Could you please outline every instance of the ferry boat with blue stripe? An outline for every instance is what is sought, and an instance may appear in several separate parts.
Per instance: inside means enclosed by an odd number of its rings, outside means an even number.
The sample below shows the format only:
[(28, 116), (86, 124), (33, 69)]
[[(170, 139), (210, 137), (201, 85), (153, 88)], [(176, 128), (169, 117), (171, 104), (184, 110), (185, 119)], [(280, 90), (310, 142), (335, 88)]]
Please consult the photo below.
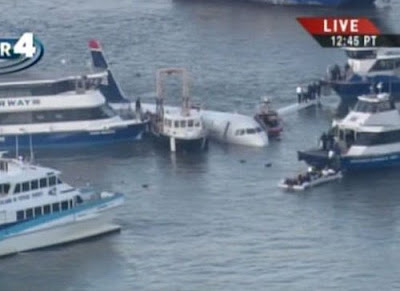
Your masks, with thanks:
[(0, 256), (38, 249), (71, 242), (112, 232), (118, 231), (121, 227), (113, 222), (113, 214), (116, 208), (122, 205), (124, 201), (124, 196), (118, 193), (104, 192), (99, 192), (92, 189), (81, 189), (72, 187), (60, 179), (60, 171), (26, 162), (21, 159), (9, 159), (1, 157), (0, 162)]
[(31, 146), (38, 147), (54, 147), (92, 145), (104, 144), (122, 141), (130, 141), (140, 139), (146, 128), (148, 122), (133, 112), (118, 113), (109, 106), (99, 88), (104, 79), (108, 77), (107, 71), (80, 76), (75, 76), (50, 80), (12, 81), (7, 81), (0, 83), (0, 147), (4, 149), (27, 148)]
[(388, 93), (381, 93), (376, 95), (360, 96), (355, 106), (343, 120), (335, 122), (331, 130), (330, 134), (332, 138), (328, 138), (322, 141), (322, 148), (298, 152), (298, 156), (299, 160), (303, 160), (309, 164), (321, 168), (327, 166), (334, 166), (339, 167), (343, 170), (365, 170), (390, 166), (396, 166), (400, 165), (400, 115), (399, 108)]
[(366, 95), (377, 91), (376, 85), (380, 83), (382, 92), (389, 92), (391, 96), (396, 98), (400, 97), (400, 49), (392, 48), (347, 48), (345, 51), (348, 58), (347, 63), (343, 69), (336, 65), (328, 68), (327, 76), (324, 83), (333, 89), (340, 97), (343, 103), (353, 105), (357, 102), (357, 96)]
[(318, 5), (322, 6), (343, 7), (349, 7), (353, 6), (362, 7), (366, 7), (370, 6), (374, 4), (375, 0), (258, 0), (258, 2), (263, 2), (271, 4), (280, 5)]

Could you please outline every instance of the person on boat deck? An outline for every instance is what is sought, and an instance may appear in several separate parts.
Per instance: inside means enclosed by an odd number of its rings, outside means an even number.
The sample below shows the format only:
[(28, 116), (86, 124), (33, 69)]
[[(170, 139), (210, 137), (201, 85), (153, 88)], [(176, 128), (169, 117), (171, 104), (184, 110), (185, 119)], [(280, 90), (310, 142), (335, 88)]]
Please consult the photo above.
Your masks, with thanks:
[(350, 77), (352, 73), (350, 65), (347, 62), (344, 67), (344, 74), (343, 79), (345, 79), (345, 80), (349, 78)]
[(316, 82), (316, 96), (319, 100), (321, 97), (321, 82), (320, 80)]
[(303, 91), (301, 86), (298, 86), (296, 89), (296, 91), (298, 99), (298, 100), (299, 105), (302, 101), (302, 97)]
[(322, 150), (325, 151), (328, 149), (327, 145), (328, 141), (328, 137), (326, 133), (324, 131), (320, 138), (321, 146)]
[(268, 97), (264, 97), (260, 108), (260, 112), (263, 114), (267, 114), (269, 112), (270, 108), (270, 101)]
[(140, 116), (141, 116), (141, 102), (140, 97), (138, 97), (135, 103), (135, 110), (137, 115)]
[(314, 93), (314, 89), (312, 84), (309, 84), (307, 88), (307, 101), (313, 100)]

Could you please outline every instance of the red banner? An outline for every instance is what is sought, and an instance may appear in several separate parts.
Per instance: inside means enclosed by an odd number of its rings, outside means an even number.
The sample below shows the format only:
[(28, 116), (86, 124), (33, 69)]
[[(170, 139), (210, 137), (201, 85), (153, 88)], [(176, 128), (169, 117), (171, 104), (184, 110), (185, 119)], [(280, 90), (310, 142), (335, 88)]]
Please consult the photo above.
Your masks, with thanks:
[(379, 35), (381, 31), (367, 18), (336, 17), (301, 17), (297, 19), (302, 26), (312, 35), (370, 35), (368, 34)]

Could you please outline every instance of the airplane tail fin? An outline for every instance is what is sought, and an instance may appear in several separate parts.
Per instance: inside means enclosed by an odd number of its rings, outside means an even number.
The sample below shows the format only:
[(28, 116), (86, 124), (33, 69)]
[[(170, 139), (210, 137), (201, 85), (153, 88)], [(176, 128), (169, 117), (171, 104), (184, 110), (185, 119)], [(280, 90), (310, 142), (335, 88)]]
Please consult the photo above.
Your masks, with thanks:
[(105, 85), (101, 84), (99, 88), (101, 92), (104, 96), (108, 102), (112, 103), (129, 102), (129, 101), (124, 95), (113, 75), (111, 71), (108, 67), (108, 64), (100, 44), (97, 40), (89, 40), (89, 46), (92, 62), (92, 64), (95, 69), (106, 70), (108, 74), (107, 79), (107, 84)]

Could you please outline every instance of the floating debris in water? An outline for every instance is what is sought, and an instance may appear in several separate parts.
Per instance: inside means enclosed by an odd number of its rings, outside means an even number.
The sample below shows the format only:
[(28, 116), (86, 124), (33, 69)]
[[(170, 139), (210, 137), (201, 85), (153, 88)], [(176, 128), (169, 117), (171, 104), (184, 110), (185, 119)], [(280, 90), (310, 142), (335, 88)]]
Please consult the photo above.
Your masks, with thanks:
[(147, 184), (142, 184), (142, 188), (148, 188), (150, 186)]
[(265, 167), (269, 167), (268, 168), (272, 166), (272, 163), (267, 163), (266, 162)]
[(246, 160), (242, 159), (241, 158), (240, 163), (244, 164), (242, 163), (246, 163)]

